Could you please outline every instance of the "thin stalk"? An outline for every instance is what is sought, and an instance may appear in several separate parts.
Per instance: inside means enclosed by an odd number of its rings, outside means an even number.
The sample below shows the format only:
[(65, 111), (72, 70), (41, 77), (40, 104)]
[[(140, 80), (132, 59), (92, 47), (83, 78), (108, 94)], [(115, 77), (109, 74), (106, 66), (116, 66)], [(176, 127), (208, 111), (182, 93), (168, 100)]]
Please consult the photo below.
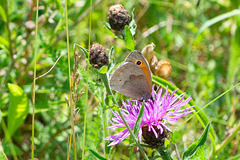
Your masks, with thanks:
[(37, 41), (38, 35), (38, 10), (39, 0), (37, 0), (36, 18), (36, 24), (35, 39), (35, 47), (34, 62), (34, 77), (33, 82), (32, 97), (33, 108), (32, 119), (32, 154), (31, 159), (34, 160), (34, 129), (35, 113), (35, 93), (36, 77), (36, 59), (38, 51), (38, 45)]
[[(85, 149), (85, 142), (86, 134), (87, 116), (88, 100), (88, 87), (89, 71), (89, 55), (88, 53), (87, 62), (87, 69), (86, 84), (86, 89), (85, 93), (86, 93), (85, 105), (84, 120), (84, 128), (83, 139), (82, 154), (82, 160), (84, 159)], [(91, 27), (92, 11), (92, 0), (90, 2), (90, 8), (89, 23), (89, 36), (88, 47), (88, 51), (90, 51), (90, 44), (91, 40), (90, 42), (91, 36)]]
[(74, 159), (76, 160), (77, 159), (76, 154), (75, 141), (75, 136), (72, 136), (75, 134), (74, 129), (74, 119), (73, 114), (74, 110), (72, 102), (72, 90), (71, 83), (72, 85), (71, 72), (70, 56), (69, 45), (69, 41), (68, 24), (68, 19), (67, 0), (65, 0), (65, 10), (66, 26), (66, 32), (67, 44), (68, 60), (68, 65), (69, 81), (69, 86), (70, 94), (69, 92), (70, 98), (70, 110), (71, 110), (70, 112), (71, 116), (70, 114), (71, 126), (71, 131), (69, 139), (68, 154), (68, 155), (67, 159), (69, 160), (70, 158), (71, 149), (71, 145), (72, 137), (73, 137), (74, 155)]
[[(140, 151), (146, 160), (148, 160), (148, 158), (142, 147), (139, 143), (138, 138), (136, 137), (132, 131), (132, 130), (129, 126), (125, 118), (119, 108), (118, 107), (118, 112), (125, 125), (130, 133), (130, 134), (133, 138), (133, 139), (139, 148)], [(102, 78), (107, 91), (109, 95), (112, 95), (113, 99), (113, 103), (116, 105), (118, 105), (116, 101), (110, 88), (108, 79), (106, 75), (107, 74), (103, 74)]]

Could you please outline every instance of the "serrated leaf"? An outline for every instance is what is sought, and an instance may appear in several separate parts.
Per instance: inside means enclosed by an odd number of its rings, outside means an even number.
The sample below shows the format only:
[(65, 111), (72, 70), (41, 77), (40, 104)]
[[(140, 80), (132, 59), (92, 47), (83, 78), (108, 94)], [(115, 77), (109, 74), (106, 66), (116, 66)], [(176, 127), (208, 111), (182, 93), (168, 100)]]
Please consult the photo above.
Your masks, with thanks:
[(108, 73), (107, 72), (108, 67), (106, 66), (102, 66), (99, 71), (99, 73), (104, 74)]
[(8, 86), (10, 93), (10, 103), (8, 113), (8, 131), (10, 136), (12, 136), (18, 127), (22, 124), (26, 117), (28, 113), (29, 103), (28, 104), (28, 99), (26, 95), (23, 91), (18, 85), (14, 84), (8, 84)]
[[(187, 150), (183, 153), (183, 160), (186, 159), (188, 159), (193, 156), (197, 152), (199, 148), (201, 149), (200, 147), (204, 145), (207, 139), (207, 138), (211, 124), (212, 123), (208, 123), (204, 131), (201, 136), (198, 140), (198, 141), (193, 143), (193, 144), (189, 146)], [(197, 156), (204, 154), (203, 149), (202, 152), (198, 152), (199, 155)]]
[(125, 38), (124, 39), (127, 50), (128, 48), (131, 52), (132, 51), (135, 49), (135, 42), (132, 34), (130, 30), (129, 26), (126, 25), (125, 28)]
[(97, 159), (102, 160), (107, 160), (107, 159), (103, 157), (96, 152), (91, 149), (88, 149)]
[(111, 31), (108, 27), (104, 26), (104, 28), (108, 35), (112, 36), (112, 37), (117, 39), (118, 37), (113, 33)]
[(141, 108), (139, 112), (139, 114), (135, 123), (134, 128), (134, 133), (137, 138), (139, 134), (139, 131), (142, 120), (144, 112), (144, 100), (141, 107)]

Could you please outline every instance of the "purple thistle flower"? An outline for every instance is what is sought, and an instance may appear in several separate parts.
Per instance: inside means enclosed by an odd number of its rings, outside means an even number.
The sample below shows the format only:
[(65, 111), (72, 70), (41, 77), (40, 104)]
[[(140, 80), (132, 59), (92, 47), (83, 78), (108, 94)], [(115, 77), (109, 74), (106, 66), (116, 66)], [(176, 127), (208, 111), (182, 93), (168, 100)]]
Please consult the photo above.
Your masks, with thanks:
[[(164, 124), (167, 122), (174, 122), (183, 116), (192, 112), (194, 112), (189, 110), (194, 106), (184, 109), (179, 110), (181, 107), (186, 105), (191, 99), (189, 96), (185, 101), (184, 99), (185, 95), (174, 96), (177, 90), (177, 89), (170, 95), (168, 91), (168, 85), (166, 88), (165, 94), (163, 94), (163, 87), (156, 94), (154, 90), (152, 90), (153, 101), (150, 99), (145, 101), (144, 107), (144, 111), (141, 124), (140, 125), (138, 137), (140, 142), (143, 134), (143, 141), (148, 144), (151, 148), (155, 148), (160, 146), (164, 144), (164, 138), (167, 138), (168, 134), (168, 131), (172, 131)], [(111, 129), (122, 128), (125, 130), (105, 138), (107, 140), (112, 141), (108, 146), (116, 145), (130, 135), (130, 134), (123, 121), (117, 112), (111, 111), (114, 116), (110, 122), (113, 125), (106, 128)], [(123, 102), (123, 106), (120, 110), (122, 113), (131, 129), (133, 129), (143, 102), (134, 100), (133, 101), (127, 100), (127, 103)]]

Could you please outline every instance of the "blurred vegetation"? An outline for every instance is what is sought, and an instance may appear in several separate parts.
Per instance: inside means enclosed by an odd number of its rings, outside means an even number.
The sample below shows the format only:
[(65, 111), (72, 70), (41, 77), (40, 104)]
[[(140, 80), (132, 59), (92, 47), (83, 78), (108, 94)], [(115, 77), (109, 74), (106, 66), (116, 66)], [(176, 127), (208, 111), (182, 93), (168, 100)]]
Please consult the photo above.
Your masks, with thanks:
[[(131, 15), (133, 8), (137, 27), (135, 37), (136, 49), (141, 51), (146, 45), (153, 42), (156, 46), (156, 55), (158, 59), (170, 60), (172, 65), (172, 74), (169, 81), (192, 97), (198, 106), (202, 107), (227, 90), (240, 82), (239, 70), (240, 66), (240, 0), (211, 0), (207, 1), (195, 0), (190, 1), (184, 0), (160, 1), (156, 0), (122, 1), (93, 0), (91, 28), (89, 26), (90, 0), (68, 0), (68, 17), (71, 63), (71, 71), (74, 71), (74, 56), (73, 45), (76, 43), (88, 49), (89, 33), (91, 29), (90, 43), (97, 42), (109, 49), (114, 46), (114, 57), (117, 64), (123, 61), (129, 53), (122, 39), (115, 39), (106, 33), (104, 25), (107, 20), (107, 11), (110, 6), (120, 2)], [(1, 127), (0, 132), (1, 144), (6, 155), (12, 160), (14, 149), (19, 159), (29, 159), (31, 155), (32, 91), (34, 60), (34, 45), (36, 10), (36, 0), (0, 0), (0, 114)], [(64, 1), (40, 0), (39, 5), (39, 30), (38, 34), (37, 77), (47, 72), (62, 55), (54, 68), (46, 75), (36, 80), (35, 137), (35, 157), (45, 159), (63, 159), (67, 158), (69, 136), (71, 131), (70, 110), (66, 102), (64, 94), (69, 95), (69, 85), (67, 53), (65, 10)], [(108, 124), (102, 120), (103, 106), (110, 105), (106, 94), (104, 86), (95, 70), (90, 68), (88, 83), (89, 88), (88, 97), (88, 107), (85, 111), (85, 93), (87, 72), (86, 71), (86, 59), (83, 53), (79, 51), (80, 56), (78, 69), (79, 79), (79, 84), (76, 92), (79, 97), (76, 106), (79, 110), (76, 119), (75, 128), (77, 152), (77, 157), (81, 158), (84, 120), (84, 113), (87, 113), (85, 159), (94, 159), (94, 155), (87, 149), (93, 150), (103, 156), (105, 150), (113, 154), (113, 159), (129, 159), (128, 141), (124, 141), (112, 148), (104, 149), (103, 130), (103, 123)], [(212, 103), (203, 110), (212, 124), (216, 134), (216, 145), (220, 145), (233, 131), (240, 122), (240, 88), (238, 87)], [(198, 140), (204, 129), (195, 117), (174, 133), (174, 140), (178, 147), (179, 153), (182, 154), (190, 144)], [(218, 159), (240, 158), (240, 138), (238, 134), (217, 153)], [(206, 155), (210, 155), (211, 147), (210, 137), (205, 148)], [(176, 159), (176, 154), (173, 146), (169, 149), (169, 154)], [(199, 29), (216, 17), (212, 25), (201, 30)], [(6, 130), (10, 131), (11, 140), (14, 147), (10, 146), (10, 141), (6, 134)], [(139, 151), (134, 150), (135, 159), (141, 159)], [(149, 157), (153, 154), (154, 150), (146, 149)], [(237, 13), (224, 18), (224, 14), (232, 12)], [(127, 98), (117, 94), (117, 101)], [(15, 111), (14, 107), (23, 107), (21, 111)], [(175, 124), (169, 127), (174, 130)], [(184, 121), (184, 117), (180, 122)]]

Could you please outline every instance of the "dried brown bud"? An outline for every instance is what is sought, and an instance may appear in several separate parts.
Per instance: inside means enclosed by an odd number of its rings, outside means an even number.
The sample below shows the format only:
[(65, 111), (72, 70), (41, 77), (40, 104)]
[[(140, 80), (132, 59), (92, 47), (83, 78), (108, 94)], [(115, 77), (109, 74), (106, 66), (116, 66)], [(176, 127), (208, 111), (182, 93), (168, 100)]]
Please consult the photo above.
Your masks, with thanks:
[(124, 27), (130, 23), (131, 18), (127, 11), (124, 8), (121, 4), (117, 4), (112, 6), (109, 8), (108, 16), (108, 20), (112, 29), (119, 31), (124, 29)]
[(158, 76), (164, 79), (168, 79), (170, 77), (172, 69), (171, 68), (171, 64), (169, 60), (160, 60), (158, 63), (157, 68), (155, 72)]
[(97, 43), (94, 43), (90, 48), (90, 64), (95, 68), (100, 68), (105, 65), (108, 65), (109, 61), (109, 57), (107, 53), (105, 48), (101, 45)]
[(152, 43), (148, 45), (143, 48), (142, 53), (148, 62), (150, 65), (151, 63), (151, 61), (154, 55), (155, 55), (155, 51), (154, 50), (156, 46), (154, 43)]
[(157, 68), (158, 60), (156, 56), (154, 54), (153, 57), (151, 60), (150, 65), (149, 63), (150, 66), (150, 70), (151, 68), (152, 73), (155, 73)]
[(152, 131), (147, 130), (150, 128), (146, 125), (145, 124), (142, 128), (142, 130), (143, 142), (147, 144), (150, 148), (159, 148), (159, 147), (164, 145), (165, 138), (168, 138), (168, 130), (163, 126), (162, 125), (163, 130), (162, 134), (159, 129), (155, 126), (154, 127), (154, 128), (158, 135), (158, 137), (157, 139), (153, 131), (151, 130)]

